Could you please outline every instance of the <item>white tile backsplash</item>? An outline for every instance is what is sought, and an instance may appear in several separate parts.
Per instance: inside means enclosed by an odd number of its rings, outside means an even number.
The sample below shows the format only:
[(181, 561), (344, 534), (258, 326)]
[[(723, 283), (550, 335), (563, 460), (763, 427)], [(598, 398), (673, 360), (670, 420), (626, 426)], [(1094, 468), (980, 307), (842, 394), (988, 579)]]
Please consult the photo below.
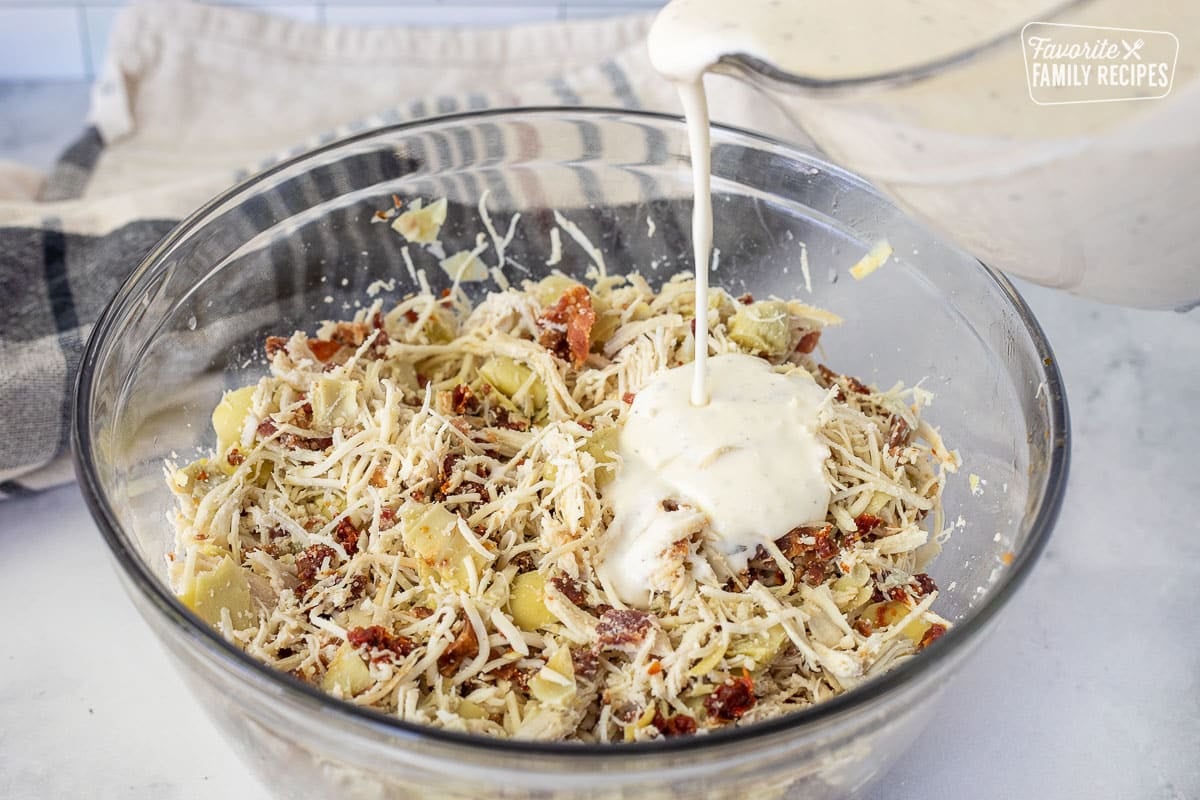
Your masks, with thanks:
[[(0, 81), (15, 79), (76, 79), (93, 77), (102, 65), (109, 34), (124, 0), (0, 0)], [(350, 25), (382, 24), (499, 26), (511, 23), (583, 18), (643, 11), (659, 7), (664, 0), (433, 0), (301, 0), (224, 0), (225, 4), (256, 8), (267, 13), (284, 15), (308, 21)]]
[(382, 24), (428, 26), (448, 26), (452, 25), (480, 27), (494, 26), (522, 22), (548, 21), (560, 19), (557, 6), (537, 5), (436, 5), (384, 6), (327, 4), (324, 11), (324, 20), (327, 24), (344, 25), (360, 25)]

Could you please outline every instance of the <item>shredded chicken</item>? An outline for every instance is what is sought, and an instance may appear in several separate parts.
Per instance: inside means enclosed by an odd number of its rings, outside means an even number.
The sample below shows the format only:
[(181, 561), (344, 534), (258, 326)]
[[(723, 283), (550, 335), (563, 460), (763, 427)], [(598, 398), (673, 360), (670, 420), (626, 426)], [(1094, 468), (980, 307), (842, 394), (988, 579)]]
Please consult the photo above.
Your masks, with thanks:
[[(493, 736), (594, 742), (633, 741), (696, 733), (788, 713), (835, 696), (913, 656), (950, 626), (931, 609), (939, 592), (923, 566), (935, 554), (944, 476), (958, 461), (918, 412), (925, 400), (900, 386), (881, 390), (817, 364), (813, 354), (822, 330), (837, 317), (798, 302), (768, 301), (770, 314), (737, 317), (754, 302), (713, 289), (711, 353), (746, 352), (765, 358), (781, 370), (805, 367), (829, 391), (818, 434), (832, 454), (825, 467), (833, 497), (825, 527), (799, 527), (757, 553), (744, 573), (731, 572), (703, 529), (664, 558), (663, 586), (646, 610), (627, 609), (595, 576), (611, 508), (603, 492), (615, 469), (616, 439), (630, 400), (653, 374), (693, 359), (693, 282), (679, 275), (655, 291), (639, 275), (603, 276), (587, 287), (559, 275), (493, 293), (473, 308), (457, 286), (447, 296), (417, 293), (385, 311), (379, 301), (350, 320), (327, 323), (315, 333), (268, 338), (269, 376), (225, 400), (213, 456), (167, 473), (178, 500), (170, 575), (182, 600), (256, 659), (351, 702), (423, 724)], [(706, 558), (712, 570), (669, 569), (696, 555)], [(761, 318), (776, 327), (760, 330), (745, 322)]]

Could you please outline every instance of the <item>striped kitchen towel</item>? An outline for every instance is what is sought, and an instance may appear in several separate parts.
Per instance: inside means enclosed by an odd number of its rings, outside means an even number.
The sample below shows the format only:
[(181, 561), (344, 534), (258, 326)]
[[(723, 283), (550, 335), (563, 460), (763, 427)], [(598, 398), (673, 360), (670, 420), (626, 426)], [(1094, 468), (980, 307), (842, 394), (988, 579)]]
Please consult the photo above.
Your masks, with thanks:
[[(35, 197), (12, 199), (5, 187), (28, 185), (27, 173), (0, 173), (0, 292), (6, 307), (0, 326), (0, 498), (19, 495), (69, 481), (72, 476), (67, 450), (72, 383), (92, 323), (142, 256), (186, 214), (237, 181), (307, 149), (371, 127), (470, 109), (535, 105), (604, 106), (678, 112), (675, 94), (650, 68), (643, 41), (651, 19), (646, 15), (496, 29), (334, 28), (240, 10), (189, 4), (150, 3), (126, 8), (116, 23), (105, 69), (94, 86), (89, 126), (64, 154)], [(780, 135), (796, 137), (789, 115), (756, 91), (720, 77), (710, 83), (715, 118)]]

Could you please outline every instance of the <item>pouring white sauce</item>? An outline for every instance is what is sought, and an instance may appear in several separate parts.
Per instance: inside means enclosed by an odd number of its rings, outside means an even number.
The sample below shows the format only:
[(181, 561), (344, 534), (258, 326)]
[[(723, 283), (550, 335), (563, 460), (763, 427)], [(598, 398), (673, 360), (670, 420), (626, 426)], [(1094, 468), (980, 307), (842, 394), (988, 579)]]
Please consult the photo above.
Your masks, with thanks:
[(803, 369), (784, 375), (760, 358), (741, 354), (722, 354), (709, 360), (710, 399), (705, 405), (691, 404), (688, 391), (694, 372), (688, 365), (657, 374), (636, 396), (619, 439), (621, 470), (606, 492), (616, 510), (600, 575), (626, 604), (645, 605), (652, 589), (667, 589), (662, 554), (706, 525), (734, 573), (743, 570), (759, 545), (777, 539), (796, 526), (825, 519), (831, 497), (823, 466), (831, 453), (815, 436), (825, 392)]

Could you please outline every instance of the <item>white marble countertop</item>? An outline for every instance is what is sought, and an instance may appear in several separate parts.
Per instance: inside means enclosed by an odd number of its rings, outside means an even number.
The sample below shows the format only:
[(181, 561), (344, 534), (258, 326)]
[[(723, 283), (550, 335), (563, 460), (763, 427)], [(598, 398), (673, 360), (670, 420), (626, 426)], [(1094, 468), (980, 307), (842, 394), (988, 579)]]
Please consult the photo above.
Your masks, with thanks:
[[(1144, 312), (1107, 307), (1039, 288), (1023, 287), (1057, 354), (1072, 408), (1074, 442), (1071, 484), (1059, 524), (1042, 559), (993, 634), (950, 688), (926, 737), (871, 795), (878, 800), (933, 797), (1144, 798), (1155, 800), (1200, 799), (1200, 645), (1195, 606), (1200, 599), (1200, 420), (1200, 315)], [(208, 721), (123, 593), (108, 554), (75, 486), (0, 504), (0, 605), (9, 622), (0, 654), (0, 797), (159, 800), (218, 797), (261, 798), (267, 793)], [(22, 145), (0, 135), (0, 157)], [(0, 134), (14, 130), (13, 118), (0, 111)]]

